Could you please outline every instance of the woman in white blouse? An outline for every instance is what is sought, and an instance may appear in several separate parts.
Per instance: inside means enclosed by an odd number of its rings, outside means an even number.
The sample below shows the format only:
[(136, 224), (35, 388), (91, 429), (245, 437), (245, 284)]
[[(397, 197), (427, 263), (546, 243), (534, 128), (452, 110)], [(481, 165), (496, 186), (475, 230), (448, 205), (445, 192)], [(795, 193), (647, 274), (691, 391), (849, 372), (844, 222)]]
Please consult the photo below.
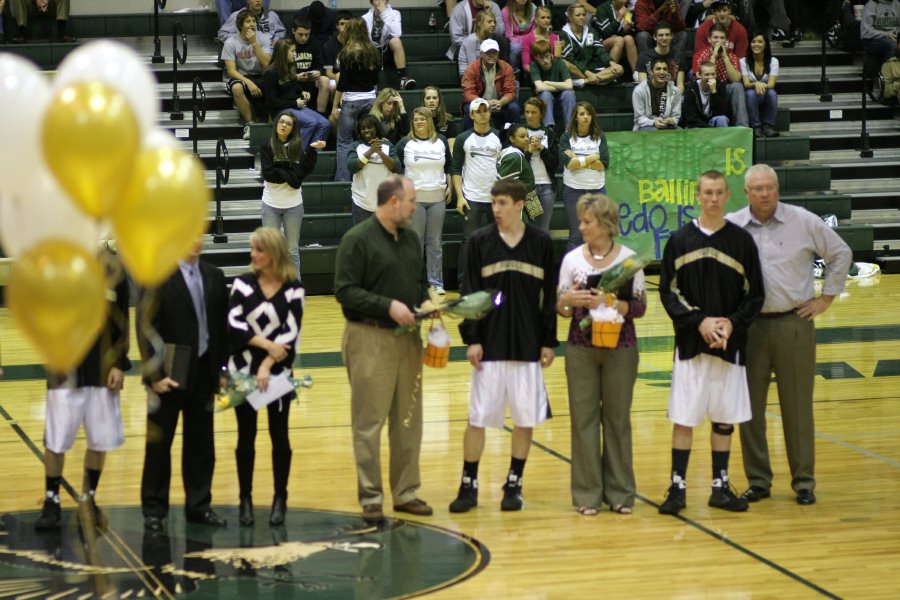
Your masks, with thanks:
[(749, 122), (756, 136), (775, 137), (779, 135), (775, 128), (775, 124), (777, 113), (778, 99), (775, 87), (779, 72), (779, 60), (772, 56), (770, 44), (764, 33), (752, 33), (746, 57), (740, 59), (740, 65), (746, 96), (746, 100)]

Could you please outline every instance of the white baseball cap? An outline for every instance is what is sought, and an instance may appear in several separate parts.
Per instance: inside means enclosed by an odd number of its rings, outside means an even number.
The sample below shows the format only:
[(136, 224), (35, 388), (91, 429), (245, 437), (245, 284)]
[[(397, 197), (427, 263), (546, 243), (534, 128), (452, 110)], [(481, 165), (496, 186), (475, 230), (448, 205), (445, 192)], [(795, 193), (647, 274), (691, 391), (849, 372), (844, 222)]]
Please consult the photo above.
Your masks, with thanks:
[(488, 101), (482, 98), (477, 98), (470, 103), (469, 110), (470, 114), (476, 112), (478, 108), (482, 105), (490, 107)]
[(489, 38), (483, 41), (480, 46), (480, 52), (485, 53), (491, 51), (495, 51), (499, 52), (499, 45), (497, 41), (493, 39)]

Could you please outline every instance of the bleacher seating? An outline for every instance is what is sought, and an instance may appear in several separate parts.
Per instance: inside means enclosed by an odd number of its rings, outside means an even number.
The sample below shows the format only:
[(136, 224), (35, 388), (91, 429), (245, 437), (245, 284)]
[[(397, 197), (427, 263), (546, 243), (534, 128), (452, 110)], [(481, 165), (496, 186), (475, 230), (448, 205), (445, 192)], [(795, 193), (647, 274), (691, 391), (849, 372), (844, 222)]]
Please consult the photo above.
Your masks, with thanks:
[[(854, 148), (852, 136), (841, 123), (860, 119), (859, 90), (860, 61), (848, 54), (833, 51), (828, 54), (830, 84), (836, 100), (830, 105), (818, 102), (815, 93), (820, 59), (818, 43), (804, 42), (792, 50), (774, 49), (783, 66), (778, 86), (781, 101), (776, 128), (789, 134), (755, 141), (754, 161), (770, 163), (779, 175), (783, 201), (803, 206), (818, 214), (833, 214), (842, 222), (838, 230), (859, 257), (871, 259), (878, 244), (886, 242), (900, 249), (900, 225), (858, 218), (862, 211), (896, 211), (896, 196), (887, 188), (871, 184), (861, 193), (835, 181), (880, 180), (895, 177), (900, 138), (889, 107), (871, 106), (866, 117), (875, 125), (871, 139), (874, 147), (890, 152), (884, 160), (852, 161), (845, 156)], [(255, 150), (271, 131), (266, 124), (253, 127), (250, 142), (241, 141), (241, 125), (222, 84), (212, 40), (218, 25), (213, 12), (162, 14), (160, 30), (169, 34), (177, 20), (190, 38), (187, 63), (178, 67), (178, 88), (186, 121), (171, 121), (166, 116), (172, 105), (171, 37), (163, 43), (167, 63), (154, 66), (163, 100), (163, 126), (179, 133), (186, 147), (190, 147), (190, 82), (197, 76), (206, 87), (208, 118), (196, 132), (210, 187), (215, 186), (215, 139), (224, 138), (229, 149), (231, 180), (219, 193), (228, 243), (214, 244), (210, 235), (206, 251), (208, 257), (233, 275), (245, 269), (248, 261), (247, 235), (259, 224), (259, 200), (262, 188), (256, 169)], [(333, 181), (334, 152), (321, 152), (317, 168), (303, 186), (305, 213), (301, 234), (303, 279), (312, 294), (331, 292), (335, 245), (350, 225), (349, 184)], [(432, 7), (401, 8), (410, 75), (419, 81), (419, 89), (401, 92), (408, 109), (418, 106), (422, 87), (437, 84), (442, 88), (447, 107), (458, 115), (461, 99), (456, 66), (442, 56), (450, 41), (447, 33), (428, 34), (427, 23)], [(126, 38), (148, 55), (147, 39), (153, 32), (152, 14), (131, 15), (80, 16), (72, 21), (71, 32), (82, 40), (98, 37)], [(632, 128), (631, 98), (632, 84), (577, 90), (578, 99), (592, 102), (597, 107), (602, 126), (608, 131), (628, 131)], [(54, 68), (75, 45), (37, 42), (2, 48), (28, 57), (48, 69)], [(454, 282), (462, 219), (454, 211), (447, 211), (444, 240), (445, 281)], [(566, 221), (560, 193), (552, 224), (557, 255), (564, 252)], [(531, 95), (530, 88), (521, 88), (520, 102)], [(280, 11), (282, 20), (290, 21), (291, 11)], [(561, 14), (566, 5), (556, 5), (555, 10)], [(844, 153), (833, 160), (828, 153)], [(828, 134), (833, 127), (841, 133)]]

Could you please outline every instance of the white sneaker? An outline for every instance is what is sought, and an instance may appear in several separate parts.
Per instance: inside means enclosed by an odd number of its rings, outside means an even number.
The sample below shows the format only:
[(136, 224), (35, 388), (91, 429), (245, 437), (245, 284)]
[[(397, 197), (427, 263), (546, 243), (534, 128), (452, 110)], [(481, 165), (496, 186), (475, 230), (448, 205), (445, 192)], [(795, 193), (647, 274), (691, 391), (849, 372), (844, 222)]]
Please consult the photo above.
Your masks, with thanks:
[(244, 126), (243, 131), (242, 139), (247, 140), (251, 139), (250, 138), (250, 133), (249, 124), (248, 124)]
[(575, 79), (573, 80), (573, 84), (574, 88), (579, 89), (580, 89), (584, 88), (585, 84), (585, 80), (580, 78), (579, 79)]
[(446, 292), (444, 288), (440, 286), (436, 286), (435, 285), (434, 290), (438, 295), (446, 295)]

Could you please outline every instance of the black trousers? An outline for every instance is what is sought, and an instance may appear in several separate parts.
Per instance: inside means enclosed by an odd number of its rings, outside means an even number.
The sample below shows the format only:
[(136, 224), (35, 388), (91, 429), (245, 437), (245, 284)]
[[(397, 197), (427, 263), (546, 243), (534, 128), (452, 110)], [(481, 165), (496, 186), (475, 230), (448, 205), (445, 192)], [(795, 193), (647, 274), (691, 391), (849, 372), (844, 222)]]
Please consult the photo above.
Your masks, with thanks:
[[(142, 509), (144, 516), (166, 517), (169, 510), (169, 494), (171, 474), (171, 449), (180, 413), (183, 414), (182, 476), (185, 493), (185, 512), (188, 517), (200, 517), (209, 509), (211, 501), (211, 486), (215, 462), (212, 403), (214, 391), (212, 382), (206, 377), (197, 377), (195, 381), (183, 389), (160, 395), (160, 405), (156, 411), (148, 414), (148, 421), (141, 491)], [(196, 372), (205, 374), (210, 372), (208, 356), (199, 357)]]
[[(272, 449), (272, 465), (274, 484), (274, 496), (287, 499), (287, 485), (292, 458), (292, 451), (288, 433), (288, 425), (290, 404), (295, 395), (291, 393), (267, 406), (268, 426)], [(238, 442), (236, 452), (240, 498), (250, 498), (252, 493), (258, 413), (250, 404), (244, 403), (235, 408), (238, 426)]]

